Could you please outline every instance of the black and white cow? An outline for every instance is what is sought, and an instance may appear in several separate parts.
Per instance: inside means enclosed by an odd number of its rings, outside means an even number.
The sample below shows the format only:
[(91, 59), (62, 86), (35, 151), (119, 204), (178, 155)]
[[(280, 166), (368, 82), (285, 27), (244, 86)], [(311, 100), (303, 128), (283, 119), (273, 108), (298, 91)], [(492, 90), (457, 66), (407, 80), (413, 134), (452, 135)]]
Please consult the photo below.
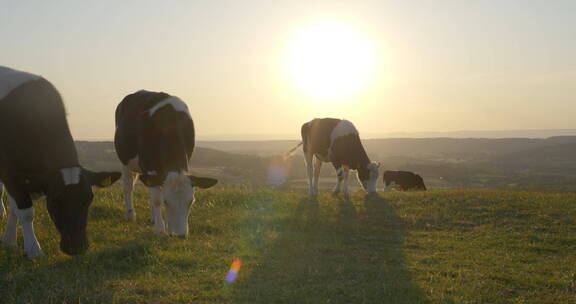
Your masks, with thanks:
[(313, 196), (318, 193), (318, 183), (322, 162), (331, 162), (336, 170), (338, 178), (336, 186), (333, 191), (336, 194), (340, 192), (342, 186), (345, 197), (349, 199), (349, 192), (347, 183), (350, 170), (356, 170), (358, 179), (364, 190), (369, 193), (376, 193), (376, 184), (379, 177), (379, 164), (371, 162), (360, 140), (359, 133), (355, 127), (350, 121), (330, 118), (324, 118), (322, 119), (315, 119), (302, 125), (301, 130), (302, 141), (306, 164), (309, 183), (309, 193)]
[[(141, 90), (125, 97), (116, 109), (116, 122), (115, 145), (118, 156), (124, 166), (123, 172), (125, 209), (127, 220), (135, 220), (135, 212), (132, 200), (132, 190), (137, 177), (149, 188), (153, 221), (155, 233), (168, 233), (182, 237), (186, 237), (188, 233), (188, 219), (190, 208), (194, 201), (195, 187), (209, 188), (218, 183), (216, 179), (191, 176), (186, 174), (188, 170), (188, 162), (193, 152), (195, 141), (195, 134), (193, 122), (185, 103), (177, 97), (162, 93)], [(162, 214), (162, 202), (166, 210), (166, 226)]]
[(385, 184), (385, 188), (384, 191), (388, 191), (390, 187), (398, 186), (401, 191), (408, 190), (427, 190), (422, 177), (415, 173), (407, 171), (385, 171), (383, 174), (383, 180)]
[(17, 222), (21, 222), (23, 229), (24, 248), (29, 259), (40, 257), (43, 253), (34, 233), (33, 225), (34, 215), (33, 199), (41, 195), (45, 195), (49, 214), (61, 236), (60, 247), (64, 253), (72, 255), (83, 253), (88, 247), (86, 232), (88, 208), (93, 198), (92, 185), (103, 186), (110, 185), (121, 177), (119, 172), (95, 173), (84, 169), (79, 165), (77, 152), (67, 123), (65, 109), (60, 96), (56, 89), (42, 77), (0, 66), (0, 178), (7, 190), (9, 203), (7, 225), (4, 231), (3, 243), (9, 246), (16, 246)]

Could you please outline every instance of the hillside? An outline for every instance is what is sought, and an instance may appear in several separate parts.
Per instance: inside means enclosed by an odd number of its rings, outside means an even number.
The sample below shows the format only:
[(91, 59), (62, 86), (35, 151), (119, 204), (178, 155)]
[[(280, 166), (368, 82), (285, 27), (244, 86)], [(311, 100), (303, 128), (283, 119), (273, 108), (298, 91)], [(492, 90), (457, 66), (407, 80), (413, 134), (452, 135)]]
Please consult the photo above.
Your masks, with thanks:
[[(357, 191), (349, 202), (324, 194), (317, 200), (310, 200), (302, 191), (282, 192), (263, 189), (229, 188), (217, 187), (207, 191), (200, 191), (190, 217), (190, 236), (187, 240), (155, 235), (148, 221), (149, 210), (148, 195), (139, 186), (134, 199), (138, 216), (136, 223), (125, 222), (118, 188), (97, 191), (91, 208), (89, 230), (92, 247), (86, 255), (72, 258), (59, 253), (57, 232), (51, 223), (43, 204), (37, 204), (36, 231), (47, 257), (30, 263), (24, 258), (21, 238), (19, 248), (12, 250), (0, 248), (0, 298), (3, 304), (24, 303), (406, 303), (574, 303), (576, 296), (576, 194), (539, 193), (479, 190), (431, 191), (424, 193), (389, 193), (368, 197)], [(243, 264), (236, 282), (230, 286), (223, 281), (234, 258), (242, 258)]]
[[(382, 170), (405, 170), (417, 172), (423, 176), (430, 189), (477, 188), (510, 189), (519, 190), (576, 192), (576, 137), (565, 136), (542, 139), (512, 138), (514, 139), (464, 139), (442, 138), (412, 139), (375, 139), (363, 141), (372, 160), (382, 162)], [(207, 142), (199, 141), (190, 163), (191, 173), (215, 177), (224, 185), (271, 185), (286, 188), (301, 188), (306, 186), (306, 173), (300, 148), (289, 158), (282, 157), (286, 152), (296, 145), (298, 141)], [(82, 164), (89, 168), (111, 170), (120, 168), (112, 142), (81, 142), (77, 144)], [(329, 188), (334, 185), (334, 171), (330, 165), (324, 165), (322, 173), (322, 188)], [(350, 185), (358, 187), (354, 181)]]

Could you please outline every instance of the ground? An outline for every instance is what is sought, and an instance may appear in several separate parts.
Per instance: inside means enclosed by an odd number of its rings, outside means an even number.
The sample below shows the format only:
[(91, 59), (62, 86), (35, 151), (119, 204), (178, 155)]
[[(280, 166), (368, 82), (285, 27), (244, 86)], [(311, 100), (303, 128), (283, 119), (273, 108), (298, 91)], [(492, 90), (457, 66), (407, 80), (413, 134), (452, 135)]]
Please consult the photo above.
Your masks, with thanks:
[[(137, 221), (132, 223), (124, 221), (120, 187), (97, 191), (91, 210), (89, 227), (91, 247), (86, 256), (67, 257), (58, 251), (59, 238), (46, 212), (43, 202), (39, 200), (35, 225), (38, 238), (46, 254), (45, 258), (29, 262), (23, 255), (21, 234), (17, 249), (0, 248), (0, 303), (15, 303), (576, 303), (576, 194), (535, 193), (482, 190), (442, 190), (406, 193), (394, 192), (370, 196), (357, 191), (349, 202), (326, 193), (313, 200), (300, 190), (294, 192), (236, 187), (200, 191), (190, 217), (190, 237), (186, 239), (154, 235), (149, 220), (150, 212), (146, 193), (142, 187), (136, 190)], [(235, 257), (243, 260), (238, 279), (232, 284), (225, 283), (226, 274)], [(3, 230), (6, 220), (0, 221)]]

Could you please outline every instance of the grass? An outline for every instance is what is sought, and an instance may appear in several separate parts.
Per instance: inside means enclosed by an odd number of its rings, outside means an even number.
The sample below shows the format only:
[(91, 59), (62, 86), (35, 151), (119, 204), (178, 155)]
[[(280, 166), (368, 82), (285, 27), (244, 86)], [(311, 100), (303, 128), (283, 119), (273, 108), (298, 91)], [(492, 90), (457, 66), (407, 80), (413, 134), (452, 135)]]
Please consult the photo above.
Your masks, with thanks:
[[(389, 193), (368, 197), (357, 191), (350, 202), (325, 194), (312, 201), (302, 192), (277, 192), (267, 189), (225, 188), (199, 192), (190, 219), (190, 237), (185, 240), (153, 234), (149, 221), (150, 209), (144, 188), (136, 190), (137, 222), (124, 222), (120, 188), (98, 190), (91, 211), (89, 229), (92, 247), (85, 256), (69, 257), (58, 252), (58, 235), (49, 219), (42, 203), (37, 203), (36, 231), (47, 257), (30, 262), (23, 255), (21, 235), (17, 249), (0, 248), (0, 303), (15, 303), (576, 303), (576, 194), (553, 194), (480, 190), (434, 191), (423, 193)], [(238, 256), (244, 262), (237, 281), (231, 285), (225, 284), (224, 279), (232, 261)]]

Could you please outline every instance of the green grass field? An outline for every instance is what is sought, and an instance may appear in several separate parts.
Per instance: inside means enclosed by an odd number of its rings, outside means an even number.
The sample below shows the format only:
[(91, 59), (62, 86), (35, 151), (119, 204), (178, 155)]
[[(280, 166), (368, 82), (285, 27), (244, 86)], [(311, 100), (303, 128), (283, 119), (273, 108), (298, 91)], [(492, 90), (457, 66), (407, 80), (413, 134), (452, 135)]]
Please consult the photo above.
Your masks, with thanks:
[[(124, 222), (120, 188), (98, 191), (92, 205), (89, 226), (91, 248), (85, 256), (67, 257), (58, 251), (59, 238), (42, 203), (37, 203), (36, 232), (47, 257), (32, 262), (24, 257), (21, 235), (18, 249), (0, 248), (0, 303), (360, 303), (576, 303), (576, 194), (556, 194), (492, 191), (431, 191), (424, 193), (388, 193), (369, 198), (358, 191), (349, 202), (324, 193), (316, 200), (310, 200), (304, 192), (280, 192), (264, 189), (216, 189), (200, 192), (190, 218), (190, 236), (186, 240), (153, 234), (149, 221), (150, 211), (146, 192), (141, 187), (135, 192), (138, 220), (134, 223)], [(231, 263), (237, 256), (244, 261), (238, 279), (232, 286), (223, 281)]]

